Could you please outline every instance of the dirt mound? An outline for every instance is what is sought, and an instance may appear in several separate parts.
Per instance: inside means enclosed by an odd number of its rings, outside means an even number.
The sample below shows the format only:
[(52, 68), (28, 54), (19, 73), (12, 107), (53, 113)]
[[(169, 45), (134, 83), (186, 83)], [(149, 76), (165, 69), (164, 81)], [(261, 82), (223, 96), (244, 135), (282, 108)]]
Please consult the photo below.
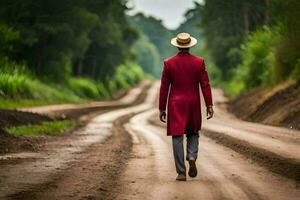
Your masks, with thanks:
[(22, 137), (20, 136), (18, 137), (7, 134), (1, 129), (0, 130), (0, 156), (1, 154), (12, 153), (22, 151), (28, 151), (33, 152), (37, 151), (43, 147), (46, 141), (46, 138), (44, 137)]
[(214, 140), (218, 143), (220, 143), (227, 147), (228, 147), (237, 152), (256, 162), (261, 165), (273, 172), (284, 176), (296, 181), (298, 183), (300, 183), (300, 163), (293, 159), (283, 157), (272, 152), (266, 150), (262, 148), (256, 147), (250, 144), (249, 142), (238, 139), (228, 135), (225, 135), (210, 131), (205, 130), (201, 133)]
[(2, 128), (12, 126), (22, 125), (31, 124), (36, 124), (45, 121), (52, 121), (53, 119), (45, 115), (36, 114), (36, 113), (25, 112), (14, 110), (12, 110), (0, 109), (0, 128)]
[(12, 110), (0, 109), (0, 154), (2, 154), (10, 152), (16, 152), (21, 150), (24, 151), (35, 151), (39, 149), (43, 144), (43, 138), (38, 138), (22, 137), (18, 137), (7, 134), (4, 129), (6, 127), (22, 125), (31, 124), (36, 124), (40, 123), (44, 121), (50, 121), (55, 120), (47, 116), (28, 112), (23, 112), (15, 110)]
[(288, 128), (300, 130), (300, 86), (294, 83), (286, 83), (271, 87), (257, 88), (250, 91), (239, 96), (229, 103), (229, 110), (232, 112), (238, 117), (244, 120), (272, 125), (287, 127)]

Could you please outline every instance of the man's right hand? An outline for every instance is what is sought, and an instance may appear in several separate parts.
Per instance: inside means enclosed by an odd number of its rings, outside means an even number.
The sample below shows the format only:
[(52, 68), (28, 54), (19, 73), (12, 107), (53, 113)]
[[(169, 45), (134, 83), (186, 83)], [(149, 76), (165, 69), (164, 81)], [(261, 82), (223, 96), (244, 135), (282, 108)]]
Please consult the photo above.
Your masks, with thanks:
[(212, 118), (214, 114), (214, 111), (212, 106), (208, 106), (207, 109), (207, 120)]
[(160, 116), (159, 114), (160, 120), (161, 122), (166, 123), (166, 111), (160, 111)]

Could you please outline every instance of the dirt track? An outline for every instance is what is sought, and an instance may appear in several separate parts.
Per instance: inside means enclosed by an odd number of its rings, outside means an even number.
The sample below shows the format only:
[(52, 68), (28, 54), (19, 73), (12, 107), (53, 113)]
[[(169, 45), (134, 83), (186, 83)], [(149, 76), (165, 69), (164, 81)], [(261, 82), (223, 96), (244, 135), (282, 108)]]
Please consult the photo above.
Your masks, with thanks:
[[(292, 175), (274, 170), (274, 166), (281, 167), (275, 160), (272, 166), (268, 166), (255, 159), (256, 154), (250, 156), (245, 153), (234, 148), (234, 142), (248, 142), (249, 149), (256, 147), (262, 150), (261, 154), (270, 153), (275, 156), (280, 156), (288, 159), (283, 163), (290, 167), (289, 160), (299, 163), (299, 132), (239, 121), (228, 113), (222, 108), (224, 99), (219, 90), (214, 91), (216, 103), (216, 116), (214, 120), (208, 121), (204, 120), (204, 130), (200, 137), (200, 153), (197, 162), (199, 173), (198, 177), (184, 182), (178, 182), (174, 180), (176, 176), (171, 147), (170, 138), (165, 135), (165, 130), (157, 121), (157, 110), (155, 106), (158, 88), (158, 82), (150, 88), (147, 96), (143, 99), (143, 103), (125, 108), (119, 108), (96, 116), (83, 128), (70, 135), (62, 136), (61, 140), (52, 142), (44, 152), (0, 156), (0, 199), (279, 199), (299, 199), (300, 193), (299, 185), (296, 181), (297, 168)], [(209, 132), (221, 135), (223, 140), (212, 137)], [(237, 140), (226, 146), (229, 137)]]

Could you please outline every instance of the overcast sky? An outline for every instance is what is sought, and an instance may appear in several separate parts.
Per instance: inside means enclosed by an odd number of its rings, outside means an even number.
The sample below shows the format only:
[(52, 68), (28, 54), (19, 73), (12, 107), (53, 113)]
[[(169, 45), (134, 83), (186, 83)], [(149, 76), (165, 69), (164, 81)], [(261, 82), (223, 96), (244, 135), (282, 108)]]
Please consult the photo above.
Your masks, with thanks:
[(133, 10), (129, 12), (129, 14), (133, 14), (138, 12), (142, 12), (147, 15), (151, 15), (163, 20), (163, 24), (168, 28), (173, 29), (177, 28), (184, 19), (184, 15), (185, 11), (191, 8), (193, 8), (194, 4), (193, 1), (202, 2), (202, 0), (132, 0), (129, 2), (129, 6), (134, 8)]

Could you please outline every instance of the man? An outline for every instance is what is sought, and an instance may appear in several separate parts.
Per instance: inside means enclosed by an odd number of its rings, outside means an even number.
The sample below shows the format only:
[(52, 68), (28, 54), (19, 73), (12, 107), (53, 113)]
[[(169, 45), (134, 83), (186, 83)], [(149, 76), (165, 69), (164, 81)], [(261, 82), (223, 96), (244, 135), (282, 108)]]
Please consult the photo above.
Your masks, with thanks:
[[(208, 75), (205, 68), (205, 64), (203, 59), (189, 53), (189, 48), (193, 46), (197, 43), (196, 39), (192, 37), (187, 33), (181, 33), (171, 40), (171, 44), (179, 49), (177, 55), (165, 60), (161, 79), (160, 96), (159, 100), (160, 120), (165, 123), (167, 117), (167, 135), (172, 137), (172, 143), (176, 169), (178, 175), (176, 180), (181, 181), (186, 181), (186, 170), (184, 158), (183, 135), (186, 134), (187, 138), (187, 150), (186, 159), (189, 163), (189, 171), (188, 173), (190, 177), (196, 177), (197, 175), (196, 161), (198, 152), (199, 134), (198, 132), (201, 128), (201, 112), (199, 88), (199, 83), (204, 97), (207, 110), (207, 119), (213, 118), (213, 109), (211, 89), (209, 82)], [(166, 108), (167, 102), (168, 100), (167, 113)]]

